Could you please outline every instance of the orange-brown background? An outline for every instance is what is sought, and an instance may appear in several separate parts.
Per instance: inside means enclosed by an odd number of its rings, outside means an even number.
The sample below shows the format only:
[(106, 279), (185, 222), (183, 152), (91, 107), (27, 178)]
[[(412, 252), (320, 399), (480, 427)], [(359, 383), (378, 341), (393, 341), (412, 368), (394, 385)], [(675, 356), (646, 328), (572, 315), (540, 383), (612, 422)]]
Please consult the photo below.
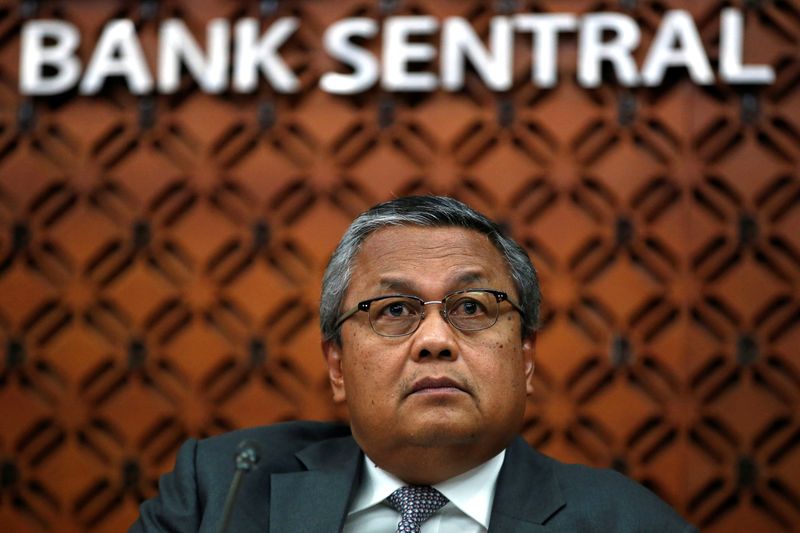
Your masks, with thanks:
[[(457, 196), (499, 220), (529, 251), (542, 274), (546, 322), (539, 338), (536, 387), (524, 433), (536, 447), (561, 459), (618, 468), (646, 484), (707, 532), (800, 530), (800, 299), (800, 87), (800, 4), (797, 0), (738, 2), (367, 0), (252, 2), (236, 0), (111, 2), (0, 2), (0, 490), (0, 531), (117, 532), (126, 528), (185, 438), (289, 419), (346, 417), (330, 403), (316, 324), (319, 284), (326, 259), (350, 219), (373, 203), (400, 194), (432, 192)], [(512, 12), (621, 10), (635, 17), (643, 31), (644, 52), (665, 9), (690, 8), (712, 59), (717, 53), (719, 9), (730, 4), (747, 9), (746, 61), (773, 64), (778, 78), (771, 87), (698, 87), (676, 71), (657, 89), (623, 89), (611, 80), (595, 91), (575, 84), (575, 38), (563, 39), (558, 87), (540, 91), (529, 82), (530, 35), (517, 36), (518, 81), (509, 93), (491, 93), (472, 75), (461, 93), (402, 95), (373, 91), (354, 97), (333, 97), (317, 89), (319, 74), (336, 66), (320, 52), (319, 34), (341, 17), (416, 14), (466, 17), (484, 35), (490, 16)], [(265, 23), (289, 13), (301, 18), (301, 28), (281, 52), (303, 82), (299, 94), (279, 97), (263, 81), (255, 95), (205, 95), (187, 78), (176, 95), (136, 97), (116, 80), (96, 96), (21, 97), (17, 89), (20, 26), (29, 18), (59, 18), (79, 26), (84, 64), (104, 23), (115, 17), (133, 18), (152, 64), (159, 20), (178, 15), (203, 42), (205, 23), (213, 17), (257, 16)]]

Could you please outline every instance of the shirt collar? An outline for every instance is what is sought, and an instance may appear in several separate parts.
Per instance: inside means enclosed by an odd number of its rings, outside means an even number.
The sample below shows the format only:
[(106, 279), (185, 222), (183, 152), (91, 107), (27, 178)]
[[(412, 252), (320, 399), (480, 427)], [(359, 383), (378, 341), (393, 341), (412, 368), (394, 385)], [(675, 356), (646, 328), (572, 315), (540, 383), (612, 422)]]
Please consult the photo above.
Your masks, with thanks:
[[(433, 486), (449, 499), (449, 501), (461, 511), (488, 529), (497, 478), (505, 456), (504, 449), (499, 454), (473, 469)], [(358, 512), (381, 503), (393, 492), (406, 484), (394, 475), (380, 468), (365, 455), (364, 460), (364, 476), (348, 515)]]

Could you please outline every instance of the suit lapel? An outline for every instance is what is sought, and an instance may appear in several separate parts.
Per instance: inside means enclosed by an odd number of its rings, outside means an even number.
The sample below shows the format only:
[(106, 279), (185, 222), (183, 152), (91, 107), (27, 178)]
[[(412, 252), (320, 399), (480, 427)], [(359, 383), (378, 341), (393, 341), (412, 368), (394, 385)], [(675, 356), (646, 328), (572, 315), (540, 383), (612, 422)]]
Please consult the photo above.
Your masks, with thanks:
[(340, 531), (361, 470), (361, 452), (351, 437), (347, 437), (324, 443), (313, 444), (295, 455), (307, 467), (307, 471), (271, 474), (270, 520), (270, 533), (295, 533), (300, 531), (310, 533), (328, 533)]
[[(362, 459), (361, 451), (350, 436), (312, 445), (296, 454), (308, 471), (271, 474), (270, 519), (270, 533), (328, 533), (341, 531), (349, 506), (361, 475)], [(564, 507), (565, 502), (551, 463), (546, 457), (532, 449), (521, 437), (517, 437), (508, 448), (499, 476), (490, 521), (489, 533), (546, 533), (545, 522)]]
[(545, 530), (544, 523), (564, 507), (565, 502), (552, 465), (548, 459), (531, 448), (521, 437), (517, 437), (507, 449), (505, 460), (498, 477), (496, 491), (490, 521), (489, 533), (531, 533)]

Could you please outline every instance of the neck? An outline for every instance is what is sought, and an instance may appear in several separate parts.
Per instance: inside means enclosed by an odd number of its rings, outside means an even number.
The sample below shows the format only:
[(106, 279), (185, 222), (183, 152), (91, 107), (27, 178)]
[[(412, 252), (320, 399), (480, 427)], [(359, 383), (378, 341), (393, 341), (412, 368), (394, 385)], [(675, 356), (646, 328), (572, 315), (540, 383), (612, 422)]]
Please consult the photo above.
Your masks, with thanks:
[(473, 446), (402, 447), (391, 450), (379, 450), (362, 448), (370, 459), (382, 469), (398, 477), (406, 483), (414, 485), (435, 485), (471, 470), (479, 466), (498, 454), (506, 446), (502, 443), (494, 446), (484, 446), (480, 448)]

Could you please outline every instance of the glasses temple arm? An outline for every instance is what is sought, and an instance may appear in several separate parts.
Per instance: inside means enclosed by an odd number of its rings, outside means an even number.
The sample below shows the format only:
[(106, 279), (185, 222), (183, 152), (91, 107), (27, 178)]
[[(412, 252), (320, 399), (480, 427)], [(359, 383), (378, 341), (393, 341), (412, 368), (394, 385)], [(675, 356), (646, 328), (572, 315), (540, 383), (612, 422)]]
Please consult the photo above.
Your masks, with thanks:
[(506, 294), (504, 299), (510, 304), (524, 317), (526, 314), (519, 304), (518, 304)]
[(335, 329), (338, 329), (343, 323), (345, 321), (355, 314), (360, 310), (360, 306), (356, 304), (356, 306), (352, 308), (343, 314), (337, 321), (335, 325)]

